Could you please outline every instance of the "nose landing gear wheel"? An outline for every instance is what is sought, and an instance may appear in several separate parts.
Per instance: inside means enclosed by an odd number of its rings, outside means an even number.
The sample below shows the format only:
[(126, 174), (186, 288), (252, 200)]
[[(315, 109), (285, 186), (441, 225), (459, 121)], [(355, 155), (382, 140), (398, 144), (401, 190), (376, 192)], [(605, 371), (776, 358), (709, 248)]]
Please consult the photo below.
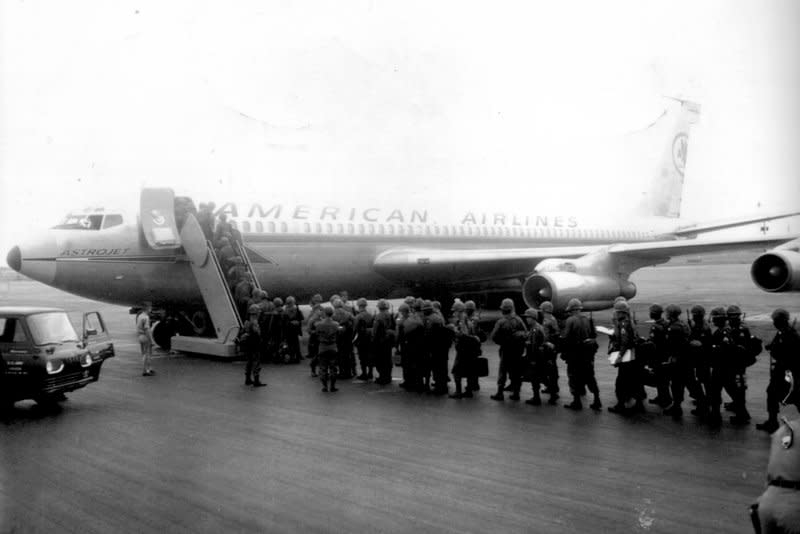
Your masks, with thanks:
[(171, 347), (171, 337), (176, 333), (167, 321), (156, 321), (152, 327), (152, 333), (155, 343), (162, 349), (169, 351)]

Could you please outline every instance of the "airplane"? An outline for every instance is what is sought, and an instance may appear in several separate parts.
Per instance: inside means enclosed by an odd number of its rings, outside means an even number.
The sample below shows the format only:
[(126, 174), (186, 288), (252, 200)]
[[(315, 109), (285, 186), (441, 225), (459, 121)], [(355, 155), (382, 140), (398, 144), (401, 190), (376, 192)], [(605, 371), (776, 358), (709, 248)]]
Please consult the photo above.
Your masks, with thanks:
[[(315, 293), (330, 294), (346, 289), (353, 295), (369, 298), (401, 298), (409, 293), (451, 303), (454, 297), (471, 298), (486, 307), (497, 306), (502, 298), (513, 298), (519, 310), (550, 300), (557, 312), (563, 311), (571, 298), (580, 298), (586, 311), (610, 308), (616, 296), (635, 297), (637, 289), (628, 277), (639, 268), (664, 263), (674, 256), (780, 246), (756, 258), (750, 271), (754, 282), (765, 291), (800, 291), (800, 255), (798, 235), (741, 238), (702, 236), (714, 231), (800, 214), (796, 211), (693, 224), (679, 219), (690, 127), (700, 111), (696, 104), (683, 100), (675, 113), (666, 113), (656, 122), (674, 121), (657, 170), (645, 194), (613, 208), (624, 217), (591, 217), (587, 214), (542, 213), (537, 210), (471, 209), (446, 201), (436, 206), (408, 206), (395, 199), (367, 205), (249, 200), (217, 202), (216, 215), (224, 213), (242, 235), (243, 255), (258, 284), (273, 296), (294, 295), (300, 303)], [(170, 188), (143, 188), (136, 208), (126, 212), (102, 208), (69, 213), (62, 223), (32, 239), (13, 247), (7, 255), (8, 266), (28, 277), (76, 295), (115, 304), (138, 307), (149, 301), (162, 314), (153, 331), (156, 342), (167, 349), (175, 333), (197, 337), (216, 332), (219, 340), (230, 340), (230, 331), (240, 324), (214, 252), (199, 230), (193, 197), (179, 197)], [(176, 205), (189, 212), (177, 214)]]

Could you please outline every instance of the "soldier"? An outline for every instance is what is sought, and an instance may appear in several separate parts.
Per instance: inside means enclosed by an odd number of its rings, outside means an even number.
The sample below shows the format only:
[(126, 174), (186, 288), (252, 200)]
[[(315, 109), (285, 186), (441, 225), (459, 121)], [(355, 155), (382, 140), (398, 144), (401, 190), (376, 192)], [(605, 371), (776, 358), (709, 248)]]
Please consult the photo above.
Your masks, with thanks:
[(751, 418), (746, 408), (746, 393), (747, 387), (746, 368), (756, 362), (755, 356), (762, 351), (759, 345), (757, 352), (753, 353), (753, 338), (748, 328), (741, 320), (742, 312), (738, 306), (732, 305), (727, 308), (726, 312), (728, 323), (731, 346), (730, 360), (727, 367), (728, 371), (725, 378), (724, 387), (732, 399), (731, 408), (735, 415), (729, 419), (734, 424), (748, 424)]
[[(455, 392), (450, 398), (472, 398), (477, 388), (476, 360), (481, 354), (481, 343), (485, 340), (485, 336), (478, 326), (477, 320), (474, 314), (475, 308), (474, 300), (465, 303), (456, 302), (453, 306), (453, 326), (455, 333), (456, 354), (452, 372), (455, 383)], [(466, 378), (466, 388), (462, 394), (462, 378)], [(471, 310), (468, 314), (468, 303)]]
[(220, 266), (225, 274), (233, 265), (233, 258), (236, 257), (236, 253), (231, 245), (231, 241), (229, 235), (224, 235), (216, 240), (217, 246), (217, 255)]
[(312, 377), (317, 377), (318, 357), (318, 337), (315, 330), (315, 324), (323, 318), (324, 312), (322, 305), (323, 298), (319, 293), (312, 296), (310, 304), (311, 311), (307, 320), (307, 327), (309, 335), (308, 348), (308, 356), (310, 360), (309, 364)]
[(609, 412), (625, 415), (637, 411), (641, 412), (645, 411), (643, 401), (646, 396), (642, 382), (640, 364), (635, 358), (635, 348), (637, 337), (630, 315), (630, 308), (625, 300), (620, 300), (614, 303), (614, 330), (609, 340), (608, 353), (619, 352), (619, 360), (614, 364), (617, 368), (618, 372), (615, 384), (616, 405), (608, 408)]
[(521, 366), (527, 335), (527, 330), (523, 321), (515, 312), (513, 300), (507, 298), (502, 301), (500, 309), (503, 315), (496, 323), (490, 337), (499, 347), (499, 364), (496, 394), (491, 396), (491, 400), (504, 401), (503, 392), (507, 377), (511, 382), (512, 393), (510, 400), (520, 400), (521, 374)]
[(231, 267), (227, 269), (226, 277), (229, 287), (233, 288), (247, 273), (243, 260), (240, 256), (234, 256), (230, 261)]
[(663, 308), (657, 304), (652, 304), (649, 309), (649, 315), (652, 323), (647, 342), (642, 347), (641, 351), (645, 357), (644, 364), (651, 379), (648, 385), (654, 385), (657, 390), (657, 396), (649, 400), (650, 404), (655, 404), (663, 408), (670, 406), (672, 402), (669, 390), (668, 358), (666, 350), (666, 341), (667, 323), (663, 316)]
[(669, 304), (666, 310), (668, 323), (665, 341), (665, 347), (669, 363), (672, 404), (664, 410), (664, 414), (677, 418), (682, 416), (682, 404), (684, 397), (684, 390), (688, 388), (698, 403), (698, 409), (702, 411), (705, 404), (702, 390), (696, 387), (697, 383), (694, 379), (694, 373), (689, 346), (691, 332), (687, 324), (680, 320), (681, 308), (674, 304)]
[(712, 325), (709, 356), (709, 384), (707, 395), (709, 406), (708, 422), (715, 425), (721, 422), (720, 408), (721, 402), (721, 393), (727, 371), (726, 367), (729, 363), (731, 348), (731, 342), (727, 325), (727, 315), (724, 307), (715, 307), (710, 314)]
[(793, 326), (789, 323), (790, 315), (785, 309), (777, 308), (771, 315), (773, 324), (777, 331), (771, 342), (764, 347), (770, 352), (770, 376), (767, 388), (767, 406), (768, 418), (765, 422), (757, 424), (755, 428), (772, 433), (779, 428), (778, 415), (781, 403), (790, 392), (790, 384), (786, 380), (787, 371), (791, 373), (795, 380), (800, 380), (800, 336)]
[(353, 357), (353, 328), (354, 320), (353, 315), (345, 309), (343, 300), (338, 296), (333, 302), (333, 320), (338, 323), (342, 329), (342, 333), (338, 338), (339, 378), (352, 378), (355, 374), (355, 363)]
[(214, 235), (214, 219), (212, 209), (208, 204), (200, 203), (197, 219), (200, 226), (207, 241), (213, 241)]
[(245, 369), (245, 385), (251, 385), (254, 387), (261, 387), (267, 384), (260, 382), (260, 373), (261, 367), (259, 350), (261, 331), (259, 324), (259, 316), (261, 309), (256, 305), (252, 305), (248, 311), (248, 317), (243, 326), (239, 334), (238, 339), (239, 348), (245, 353), (247, 361)]
[(546, 356), (544, 346), (546, 335), (544, 329), (539, 322), (539, 311), (529, 307), (524, 314), (528, 329), (526, 344), (526, 353), (523, 368), (527, 370), (526, 373), (530, 379), (532, 389), (533, 397), (525, 401), (528, 404), (537, 406), (541, 405), (540, 389), (540, 385), (545, 382), (546, 372)]
[(408, 389), (411, 385), (411, 376), (409, 372), (409, 364), (407, 360), (408, 356), (405, 350), (405, 338), (404, 323), (410, 316), (411, 307), (404, 301), (398, 308), (398, 314), (395, 322), (397, 335), (396, 346), (401, 358), (400, 364), (402, 369), (402, 377), (403, 381), (399, 384), (401, 388)]
[(224, 236), (231, 236), (233, 227), (228, 221), (226, 213), (219, 213), (217, 221), (215, 231), (215, 241), (219, 241)]
[(361, 368), (361, 373), (357, 378), (360, 380), (372, 380), (374, 367), (373, 356), (373, 347), (372, 332), (374, 321), (374, 316), (367, 311), (367, 300), (360, 297), (357, 301), (358, 312), (354, 319), (354, 325), (355, 339), (354, 344), (358, 352), (358, 357)]
[(246, 274), (236, 285), (234, 289), (234, 298), (241, 318), (246, 318), (248, 311), (248, 303), (252, 296), (253, 291), (255, 288), (250, 274)]
[(344, 333), (342, 327), (333, 319), (334, 311), (331, 307), (324, 307), (324, 318), (315, 324), (315, 329), (319, 342), (319, 360), (321, 379), (323, 385), (322, 392), (335, 392), (339, 390), (335, 387), (338, 374), (337, 366), (339, 361), (337, 353), (338, 347), (338, 339)]
[(581, 396), (587, 388), (594, 396), (590, 409), (599, 410), (603, 407), (599, 397), (599, 391), (594, 372), (594, 356), (597, 350), (596, 334), (594, 326), (591, 320), (581, 314), (582, 305), (579, 299), (573, 298), (568, 302), (566, 311), (571, 314), (566, 320), (562, 337), (562, 357), (566, 363), (570, 389), (573, 396), (572, 403), (565, 405), (565, 409), (582, 410)]
[(355, 317), (355, 311), (352, 305), (349, 300), (349, 293), (345, 290), (340, 291), (340, 298), (342, 302), (342, 307), (349, 313)]
[(273, 308), (266, 319), (267, 325), (267, 329), (266, 333), (267, 339), (267, 350), (268, 358), (275, 363), (284, 363), (283, 354), (281, 347), (283, 343), (283, 328), (282, 321), (284, 308), (284, 304), (281, 298), (277, 297), (273, 299)]
[[(476, 304), (473, 300), (468, 300), (464, 303), (465, 307), (464, 313), (465, 315), (465, 321), (469, 321), (472, 323), (481, 343), (486, 341), (487, 337), (485, 332), (479, 328), (479, 317)], [(467, 389), (476, 392), (480, 390), (480, 386), (476, 361), (469, 374), (467, 377)], [(480, 351), (476, 356), (476, 358), (481, 355)]]
[(700, 305), (694, 305), (691, 309), (692, 318), (689, 323), (690, 331), (690, 338), (688, 351), (694, 370), (695, 379), (697, 383), (696, 389), (703, 400), (703, 405), (698, 404), (697, 408), (692, 410), (692, 414), (700, 417), (707, 416), (710, 387), (710, 364), (711, 330), (705, 318), (705, 309)]
[(396, 332), (394, 319), (389, 312), (389, 303), (382, 298), (377, 304), (378, 312), (374, 319), (371, 332), (373, 344), (373, 363), (378, 373), (378, 377), (375, 381), (377, 384), (384, 385), (390, 384), (392, 379), (392, 349), (395, 343)]
[(429, 384), (431, 379), (431, 373), (433, 377), (433, 393), (437, 395), (443, 395), (448, 393), (448, 369), (449, 349), (452, 342), (452, 331), (446, 327), (442, 314), (436, 312), (432, 302), (426, 300), (423, 304), (423, 323), (426, 334), (426, 348), (427, 364), (425, 368), (425, 382)]
[(304, 316), (299, 308), (296, 304), (296, 299), (292, 296), (287, 297), (282, 319), (284, 340), (287, 346), (288, 362), (293, 364), (297, 364), (303, 359), (300, 346), (300, 336), (302, 336), (302, 324), (304, 320)]
[(543, 316), (541, 323), (545, 332), (545, 343), (544, 347), (546, 360), (546, 377), (545, 382), (546, 386), (541, 393), (550, 395), (549, 403), (554, 405), (559, 397), (559, 374), (557, 360), (559, 349), (558, 345), (560, 338), (559, 326), (557, 321), (553, 314), (553, 306), (550, 301), (546, 301), (541, 304), (540, 308)]
[(412, 311), (402, 324), (402, 361), (404, 377), (403, 387), (409, 391), (424, 392), (424, 384), (423, 379), (425, 367), (424, 363), (425, 351), (427, 350), (424, 324), (422, 318), (422, 302), (419, 298), (415, 303)]

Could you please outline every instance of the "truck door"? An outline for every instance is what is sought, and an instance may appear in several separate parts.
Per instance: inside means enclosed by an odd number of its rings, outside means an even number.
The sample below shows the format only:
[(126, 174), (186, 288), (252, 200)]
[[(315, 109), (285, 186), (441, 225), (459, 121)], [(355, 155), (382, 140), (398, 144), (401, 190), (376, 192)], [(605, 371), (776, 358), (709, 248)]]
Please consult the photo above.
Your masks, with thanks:
[(175, 249), (181, 247), (181, 242), (175, 218), (174, 191), (168, 188), (145, 188), (141, 190), (140, 203), (140, 223), (145, 238), (149, 246), (154, 249)]
[(82, 328), (82, 339), (85, 340), (86, 346), (94, 361), (103, 360), (114, 356), (114, 348), (109, 334), (106, 329), (103, 319), (99, 312), (88, 312), (83, 315)]

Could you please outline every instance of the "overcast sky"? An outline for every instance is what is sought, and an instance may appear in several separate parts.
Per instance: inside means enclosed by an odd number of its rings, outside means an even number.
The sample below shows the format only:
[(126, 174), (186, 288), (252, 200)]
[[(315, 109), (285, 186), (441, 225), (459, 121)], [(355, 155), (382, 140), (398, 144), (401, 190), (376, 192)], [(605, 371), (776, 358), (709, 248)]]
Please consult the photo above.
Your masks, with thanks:
[(614, 196), (635, 188), (650, 168), (640, 160), (649, 153), (631, 137), (665, 110), (663, 94), (691, 98), (703, 107), (690, 142), (683, 215), (692, 218), (723, 217), (763, 210), (800, 208), (800, 3), (796, 2), (403, 2), (318, 2), (78, 1), (0, 0), (0, 256), (34, 229), (54, 224), (68, 209), (135, 198), (142, 184), (227, 192), (257, 191), (259, 199), (289, 191), (296, 199), (313, 190), (315, 196), (399, 198), (402, 193), (421, 202), (444, 198), (472, 207), (522, 199), (547, 212), (546, 197), (557, 197), (576, 210), (611, 209)]

